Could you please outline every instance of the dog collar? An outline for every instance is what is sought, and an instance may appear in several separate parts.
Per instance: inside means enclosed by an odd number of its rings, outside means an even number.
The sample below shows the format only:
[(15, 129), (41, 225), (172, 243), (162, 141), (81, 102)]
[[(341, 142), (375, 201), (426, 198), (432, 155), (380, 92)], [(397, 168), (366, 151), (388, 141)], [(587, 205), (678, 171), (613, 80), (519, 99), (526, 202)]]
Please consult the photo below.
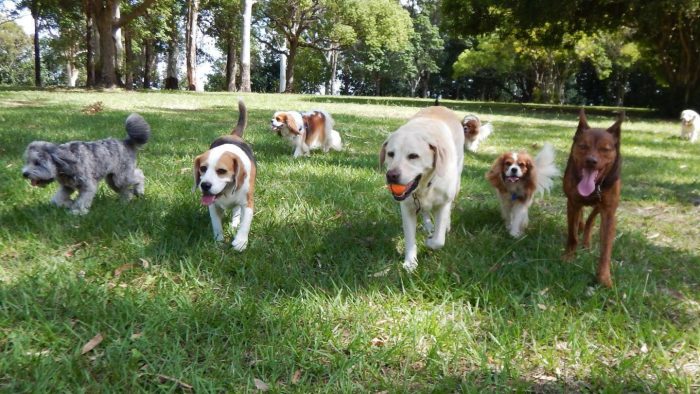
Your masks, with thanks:
[(520, 196), (516, 193), (511, 193), (511, 201), (516, 201)]

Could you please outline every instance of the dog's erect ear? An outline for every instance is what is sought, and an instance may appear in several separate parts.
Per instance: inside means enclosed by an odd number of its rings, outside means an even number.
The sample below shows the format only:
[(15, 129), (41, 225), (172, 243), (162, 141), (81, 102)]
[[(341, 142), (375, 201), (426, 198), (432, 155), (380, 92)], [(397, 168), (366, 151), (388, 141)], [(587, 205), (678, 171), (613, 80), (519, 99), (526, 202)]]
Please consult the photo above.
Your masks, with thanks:
[(74, 172), (73, 170), (77, 160), (74, 154), (67, 148), (59, 146), (54, 149), (47, 150), (50, 156), (56, 166), (57, 172), (68, 175), (72, 175)]
[(192, 192), (194, 192), (198, 186), (200, 182), (200, 174), (199, 169), (201, 164), (202, 158), (203, 155), (199, 155), (194, 159), (193, 170), (194, 184), (192, 188)]
[(434, 152), (433, 165), (434, 170), (437, 171), (438, 176), (445, 176), (446, 172), (446, 154), (444, 149), (432, 144), (429, 144), (430, 149)]
[(590, 128), (587, 122), (587, 118), (586, 117), (584, 108), (581, 108), (579, 114), (579, 122), (574, 138), (578, 137), (582, 132)]
[(621, 131), (621, 125), (623, 121), (625, 116), (625, 111), (620, 111), (622, 112), (618, 113), (618, 118), (614, 124), (607, 129), (607, 132), (611, 133), (619, 142)]
[(384, 165), (386, 154), (386, 150), (387, 142), (384, 142), (380, 151), (379, 156), (379, 170), (381, 171)]

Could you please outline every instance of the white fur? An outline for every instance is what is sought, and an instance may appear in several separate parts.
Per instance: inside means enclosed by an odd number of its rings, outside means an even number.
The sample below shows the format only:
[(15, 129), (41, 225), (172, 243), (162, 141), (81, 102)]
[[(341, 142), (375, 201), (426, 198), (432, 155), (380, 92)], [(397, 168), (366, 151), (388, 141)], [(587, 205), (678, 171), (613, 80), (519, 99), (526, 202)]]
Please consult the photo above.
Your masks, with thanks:
[(680, 117), (681, 121), (681, 138), (689, 140), (692, 143), (696, 142), (700, 136), (700, 115), (696, 112), (692, 110), (683, 110)]
[[(480, 125), (479, 132), (474, 139), (470, 139), (465, 137), (464, 147), (472, 152), (476, 152), (481, 142), (485, 141), (490, 135), (493, 131), (493, 126), (490, 122)], [(480, 123), (481, 123), (480, 119), (476, 115), (470, 114), (464, 117), (462, 121), (463, 126), (465, 124), (470, 120), (475, 120)]]
[[(432, 249), (438, 249), (444, 246), (446, 234), (449, 230), (452, 203), (459, 191), (464, 158), (463, 150), (464, 136), (459, 119), (454, 115), (453, 122), (449, 112), (445, 118), (430, 115), (429, 111), (422, 117), (424, 109), (389, 136), (385, 143), (384, 155), (388, 172), (393, 170), (400, 172), (399, 184), (408, 184), (420, 174), (421, 178), (416, 189), (400, 205), (405, 243), (405, 254), (403, 266), (409, 273), (418, 267), (416, 237), (417, 217), (419, 208), (423, 219), (425, 228), (431, 235), (426, 241), (426, 246)], [(444, 156), (444, 168), (438, 169), (434, 167), (437, 151)], [(408, 154), (418, 154), (417, 158), (409, 159)], [(435, 223), (431, 223), (430, 214), (434, 215)], [(431, 145), (435, 146), (438, 151), (431, 150)]]
[(208, 207), (215, 239), (217, 241), (223, 241), (224, 235), (222, 220), (225, 209), (233, 209), (231, 227), (235, 229), (240, 224), (232, 245), (236, 251), (243, 251), (247, 246), (249, 233), (253, 216), (253, 209), (247, 206), (247, 198), (250, 187), (250, 174), (253, 164), (249, 158), (241, 148), (232, 144), (225, 144), (211, 149), (206, 163), (200, 163), (207, 166), (207, 171), (200, 177), (200, 186), (202, 182), (208, 182), (212, 185), (209, 192), (216, 195), (222, 192), (235, 178), (222, 178), (216, 174), (216, 165), (224, 152), (230, 152), (237, 156), (241, 161), (246, 173), (244, 180), (241, 185), (236, 185), (236, 189), (221, 195)]

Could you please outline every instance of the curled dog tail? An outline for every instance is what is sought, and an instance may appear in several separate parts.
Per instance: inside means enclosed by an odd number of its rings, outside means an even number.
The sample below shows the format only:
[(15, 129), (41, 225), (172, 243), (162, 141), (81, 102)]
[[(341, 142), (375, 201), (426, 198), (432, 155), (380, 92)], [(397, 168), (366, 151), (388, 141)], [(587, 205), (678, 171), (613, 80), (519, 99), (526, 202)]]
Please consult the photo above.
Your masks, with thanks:
[(248, 118), (247, 109), (242, 99), (238, 99), (239, 116), (238, 121), (236, 125), (232, 131), (232, 134), (237, 136), (242, 137), (246, 127), (247, 127), (247, 122)]
[(489, 122), (485, 124), (482, 124), (479, 130), (479, 135), (480, 139), (485, 139), (494, 131), (492, 123)]
[(151, 132), (150, 127), (143, 117), (136, 113), (132, 113), (127, 118), (125, 124), (126, 131), (128, 136), (126, 140), (124, 141), (126, 145), (136, 148), (137, 147), (145, 144), (149, 139)]
[(534, 160), (535, 164), (537, 177), (536, 178), (536, 192), (544, 194), (545, 192), (549, 192), (553, 184), (553, 178), (560, 176), (560, 172), (555, 163), (555, 151), (553, 146), (549, 143), (545, 143), (541, 151), (537, 155)]

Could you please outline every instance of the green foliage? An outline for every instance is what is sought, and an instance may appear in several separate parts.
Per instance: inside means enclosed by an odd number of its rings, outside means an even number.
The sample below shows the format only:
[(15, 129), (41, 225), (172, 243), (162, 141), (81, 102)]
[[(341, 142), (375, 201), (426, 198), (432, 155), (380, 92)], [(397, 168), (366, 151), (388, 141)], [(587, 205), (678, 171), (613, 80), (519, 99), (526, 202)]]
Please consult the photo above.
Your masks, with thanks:
[(23, 32), (20, 26), (12, 21), (4, 21), (0, 20), (0, 85), (31, 85), (33, 82), (33, 53), (32, 38)]

